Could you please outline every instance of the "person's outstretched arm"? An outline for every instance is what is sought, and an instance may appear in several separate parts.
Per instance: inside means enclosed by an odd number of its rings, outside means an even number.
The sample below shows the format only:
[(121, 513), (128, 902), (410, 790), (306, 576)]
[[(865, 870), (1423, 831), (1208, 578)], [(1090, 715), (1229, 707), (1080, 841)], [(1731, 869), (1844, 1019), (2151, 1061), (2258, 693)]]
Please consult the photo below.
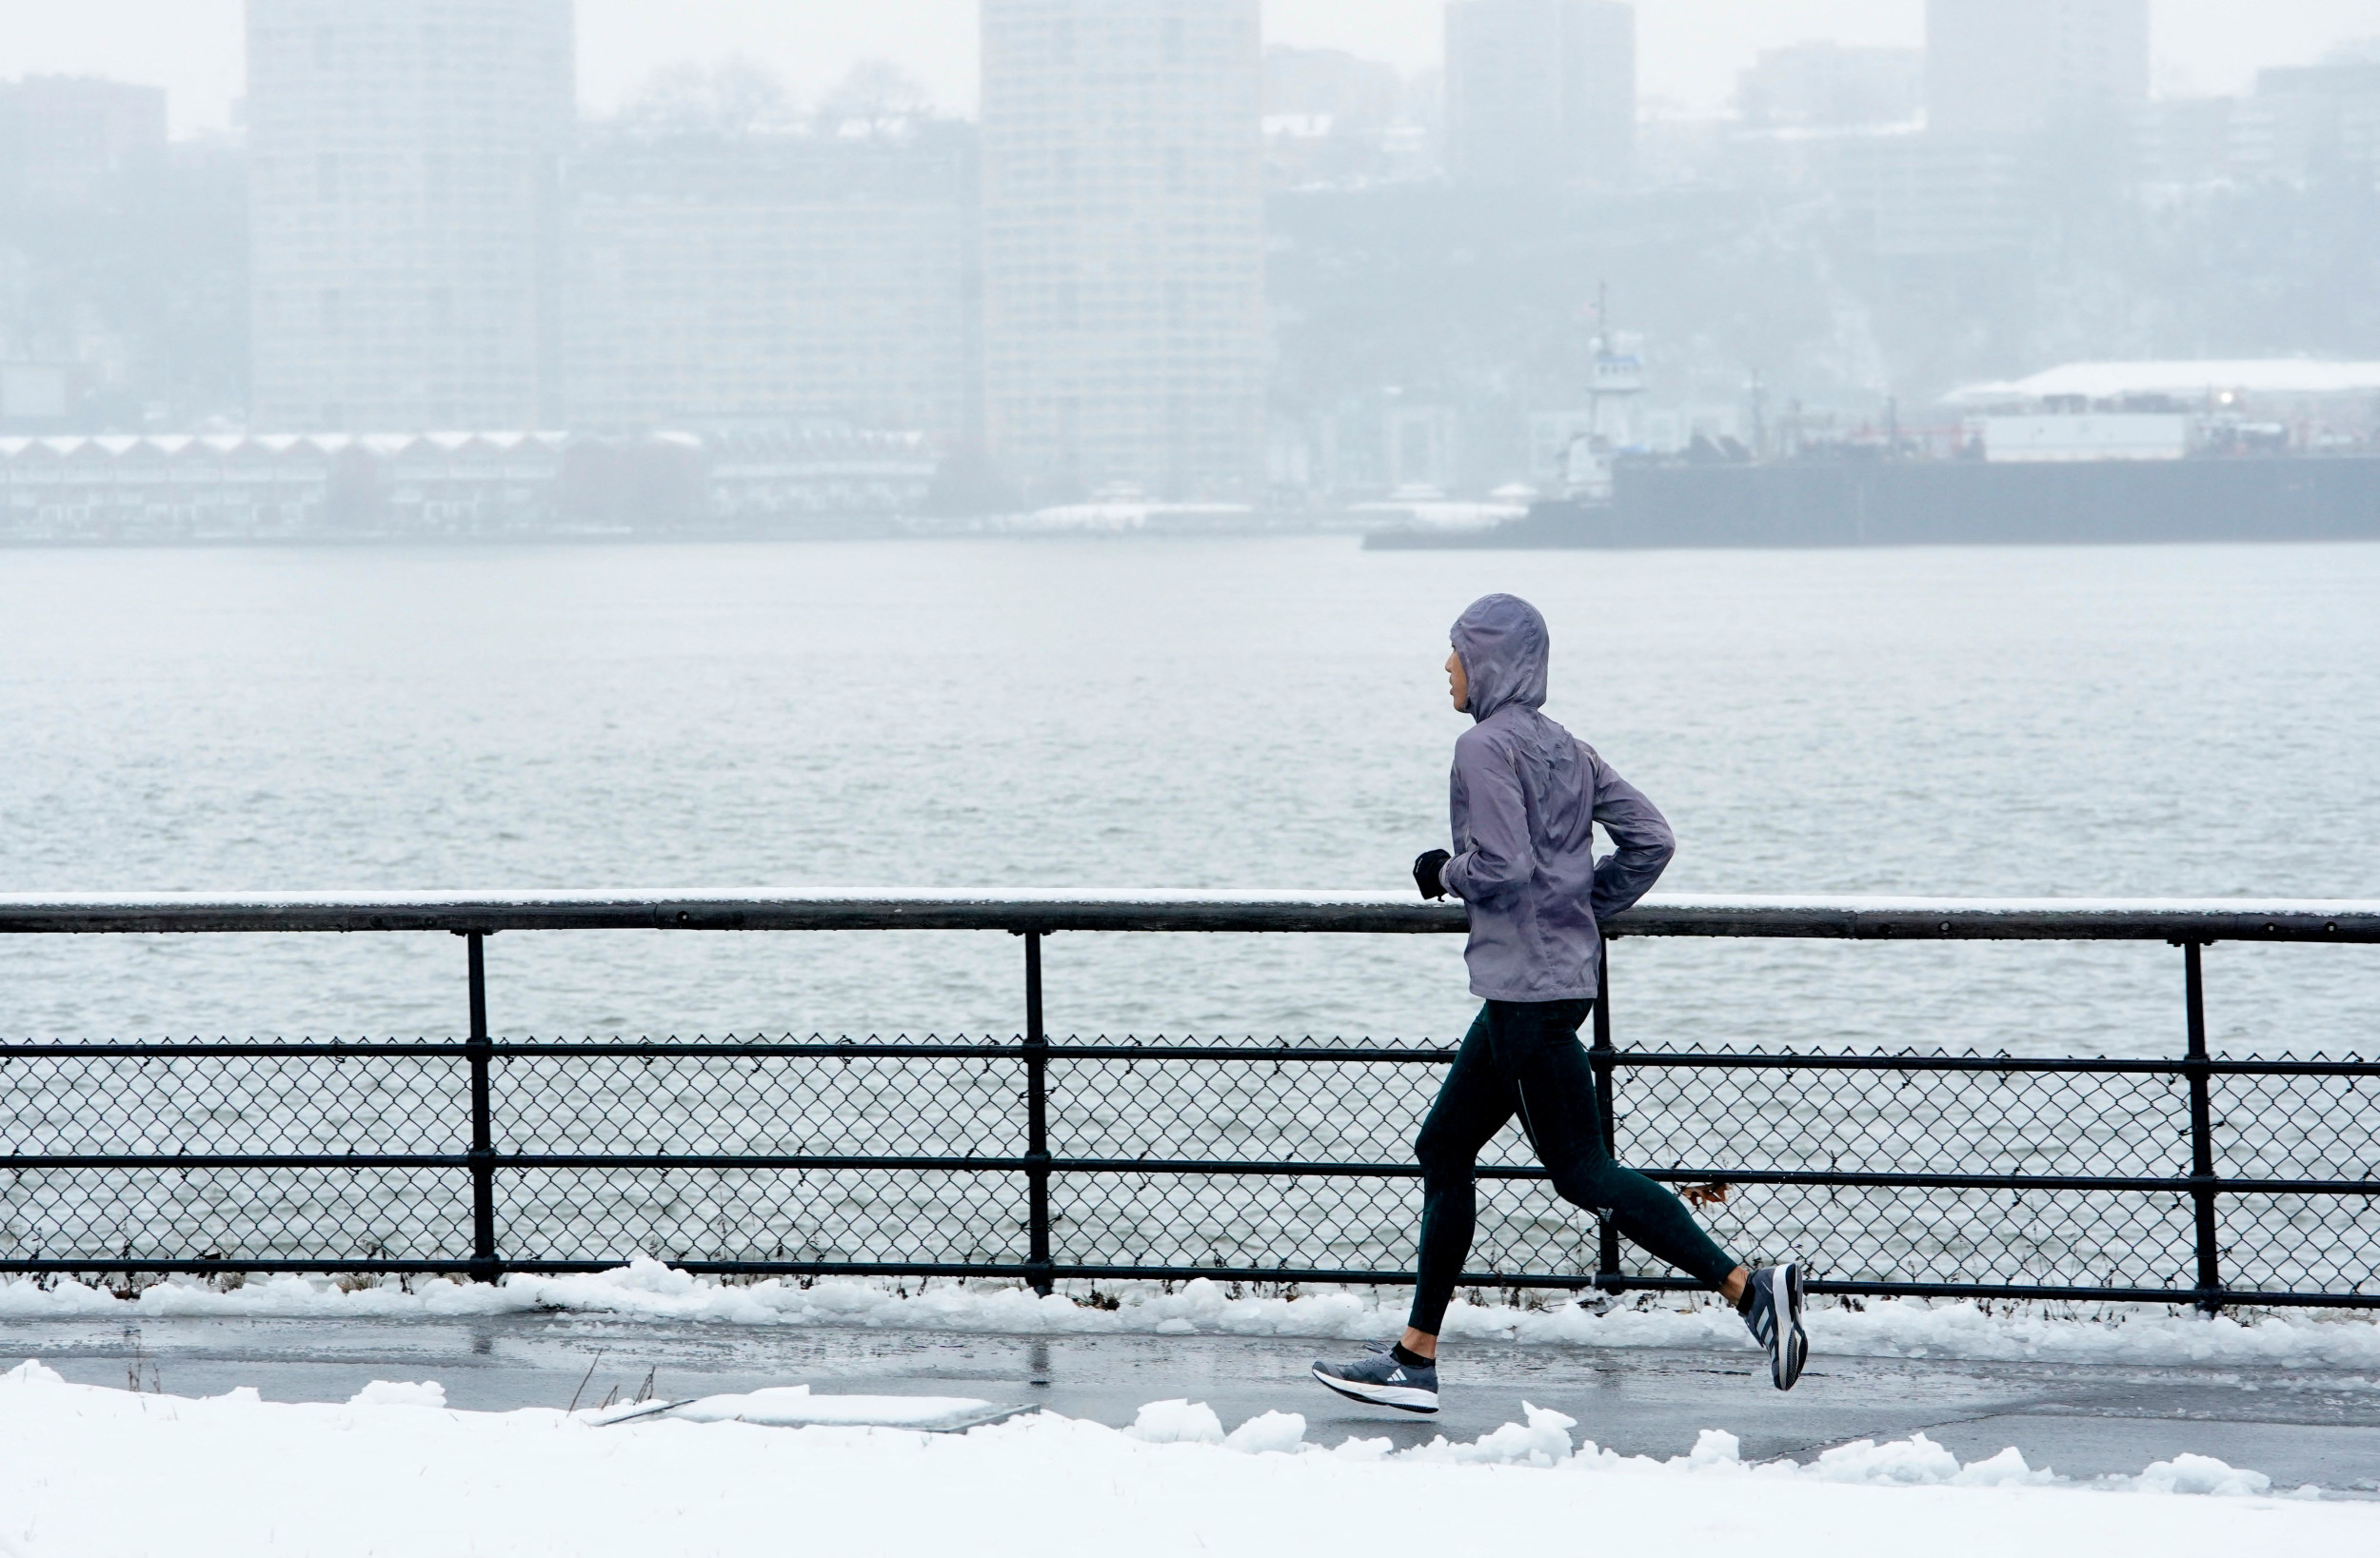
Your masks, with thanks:
[(1596, 864), (1590, 898), (1591, 910), (1598, 921), (1626, 910), (1652, 888), (1676, 852), (1675, 836), (1659, 810), (1582, 742), (1582, 753), (1590, 766), (1595, 785), (1594, 821), (1603, 826), (1616, 847)]

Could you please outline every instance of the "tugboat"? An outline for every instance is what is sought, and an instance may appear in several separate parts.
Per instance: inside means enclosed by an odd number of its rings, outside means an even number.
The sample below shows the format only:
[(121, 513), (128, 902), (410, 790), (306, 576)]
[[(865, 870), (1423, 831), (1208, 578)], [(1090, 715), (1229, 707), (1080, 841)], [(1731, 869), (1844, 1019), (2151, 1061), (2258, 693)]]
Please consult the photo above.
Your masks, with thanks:
[(1363, 539), (1366, 550), (1581, 546), (1614, 543), (1615, 469), (1618, 451), (1636, 443), (1636, 404), (1645, 388), (1642, 339), (1636, 334), (1615, 334), (1602, 327), (1605, 304), (1599, 291), (1597, 305), (1598, 331), (1591, 345), (1588, 424), (1571, 437), (1562, 453), (1560, 496), (1532, 503), (1523, 515), (1490, 526), (1459, 529), (1408, 527), (1373, 531)]

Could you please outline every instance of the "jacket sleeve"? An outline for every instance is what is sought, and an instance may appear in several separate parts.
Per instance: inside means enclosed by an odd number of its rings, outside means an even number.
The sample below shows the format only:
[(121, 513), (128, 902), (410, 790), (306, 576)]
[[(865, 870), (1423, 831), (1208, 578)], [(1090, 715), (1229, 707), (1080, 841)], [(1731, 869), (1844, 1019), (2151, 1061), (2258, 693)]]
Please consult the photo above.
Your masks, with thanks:
[(1523, 792), (1507, 754), (1486, 740), (1458, 742), (1453, 781), (1464, 797), (1468, 837), (1454, 838), (1455, 856), (1441, 868), (1440, 878), (1447, 891), (1466, 902), (1489, 902), (1529, 878), (1533, 860)]
[(1673, 832), (1656, 806), (1582, 743), (1582, 754), (1586, 757), (1597, 789), (1592, 819), (1604, 827), (1616, 847), (1595, 867), (1590, 897), (1591, 910), (1598, 921), (1628, 909), (1652, 888), (1676, 851)]

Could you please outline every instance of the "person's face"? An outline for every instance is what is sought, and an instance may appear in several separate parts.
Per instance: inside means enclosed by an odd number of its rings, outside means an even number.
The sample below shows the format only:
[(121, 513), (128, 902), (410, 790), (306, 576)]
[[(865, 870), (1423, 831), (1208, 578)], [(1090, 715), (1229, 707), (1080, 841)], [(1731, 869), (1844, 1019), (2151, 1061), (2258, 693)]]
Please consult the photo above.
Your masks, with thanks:
[(1451, 650), (1445, 663), (1452, 704), (1455, 711), (1461, 712), (1467, 709), (1468, 698), (1467, 675), (1458, 653)]

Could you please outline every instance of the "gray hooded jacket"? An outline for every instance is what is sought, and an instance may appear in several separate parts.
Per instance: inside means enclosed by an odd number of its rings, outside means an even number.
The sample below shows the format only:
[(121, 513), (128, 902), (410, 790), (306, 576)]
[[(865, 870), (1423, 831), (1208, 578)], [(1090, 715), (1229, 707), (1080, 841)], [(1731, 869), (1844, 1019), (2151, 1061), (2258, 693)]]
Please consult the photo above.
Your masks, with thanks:
[[(1653, 886), (1676, 850), (1672, 832), (1657, 808), (1563, 727), (1539, 712), (1547, 692), (1549, 640), (1545, 621), (1533, 605), (1498, 593), (1478, 600), (1456, 621), (1449, 637), (1464, 669), (1474, 727), (1458, 738), (1449, 781), (1454, 857), (1441, 868), (1442, 884), (1468, 906), (1469, 939), (1465, 955), (1474, 994), (1490, 1000), (1540, 1001), (1589, 998), (1597, 993), (1598, 919), (1625, 910)], [(1617, 847), (1598, 864), (1592, 859), (1592, 827), (1599, 822)]]

